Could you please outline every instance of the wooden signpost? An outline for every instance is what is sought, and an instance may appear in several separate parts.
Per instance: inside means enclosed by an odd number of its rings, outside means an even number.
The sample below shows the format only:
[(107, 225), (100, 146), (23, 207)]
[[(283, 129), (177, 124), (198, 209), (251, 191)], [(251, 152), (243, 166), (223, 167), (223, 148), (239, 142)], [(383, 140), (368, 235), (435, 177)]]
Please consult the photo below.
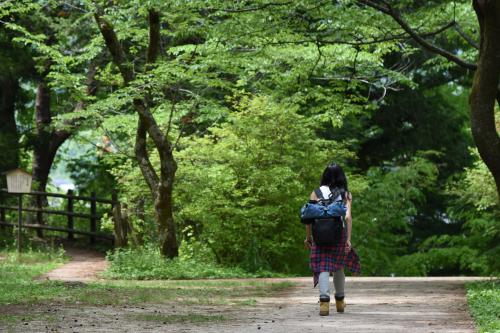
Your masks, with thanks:
[(7, 181), (8, 193), (16, 193), (18, 197), (18, 219), (17, 242), (17, 249), (20, 254), (21, 250), (21, 238), (22, 216), (22, 194), (31, 192), (32, 175), (29, 173), (20, 169), (14, 169), (8, 171), (4, 173), (6, 175)]

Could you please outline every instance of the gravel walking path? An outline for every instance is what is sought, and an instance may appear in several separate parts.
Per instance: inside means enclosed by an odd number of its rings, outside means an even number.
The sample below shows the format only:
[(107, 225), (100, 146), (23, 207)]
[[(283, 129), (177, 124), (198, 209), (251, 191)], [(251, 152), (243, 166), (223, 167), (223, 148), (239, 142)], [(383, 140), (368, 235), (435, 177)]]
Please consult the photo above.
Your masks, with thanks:
[[(346, 283), (346, 313), (336, 313), (332, 301), (330, 316), (319, 317), (318, 289), (312, 289), (312, 277), (280, 279), (261, 279), (269, 281), (293, 281), (295, 286), (279, 294), (256, 298), (256, 306), (205, 306), (170, 303), (121, 306), (92, 306), (81, 304), (72, 305), (57, 303), (14, 307), (3, 311), (22, 313), (29, 312), (33, 319), (21, 327), (9, 327), (8, 331), (19, 332), (174, 332), (238, 333), (263, 332), (286, 333), (322, 332), (363, 333), (441, 333), (476, 332), (466, 303), (464, 283), (484, 278), (464, 277), (406, 278), (402, 277), (348, 277)], [(72, 257), (69, 263), (44, 275), (41, 279), (81, 282), (85, 283), (97, 279), (97, 274), (107, 267), (102, 253), (71, 249), (68, 254)], [(151, 320), (140, 320), (153, 314), (165, 319), (171, 316), (217, 315), (225, 318), (221, 321), (199, 322), (166, 322)], [(41, 318), (48, 312), (53, 316), (49, 324)], [(67, 318), (79, 318), (69, 322)]]

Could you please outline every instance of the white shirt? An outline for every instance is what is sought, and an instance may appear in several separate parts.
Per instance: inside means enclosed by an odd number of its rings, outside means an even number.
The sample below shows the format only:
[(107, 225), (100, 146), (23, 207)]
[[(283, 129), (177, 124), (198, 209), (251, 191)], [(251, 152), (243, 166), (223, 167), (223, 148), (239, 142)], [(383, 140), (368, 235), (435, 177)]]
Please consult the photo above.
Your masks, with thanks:
[[(323, 185), (319, 187), (325, 199), (329, 198), (329, 197), (331, 193), (329, 186)], [(336, 199), (335, 197), (335, 201), (340, 200), (341, 200), (341, 195), (338, 195)]]

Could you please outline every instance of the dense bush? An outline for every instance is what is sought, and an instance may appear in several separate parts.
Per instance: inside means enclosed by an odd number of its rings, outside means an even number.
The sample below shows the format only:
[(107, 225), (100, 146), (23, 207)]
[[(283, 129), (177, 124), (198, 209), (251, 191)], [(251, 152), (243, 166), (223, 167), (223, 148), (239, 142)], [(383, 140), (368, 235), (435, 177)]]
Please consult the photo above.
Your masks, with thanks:
[(106, 271), (105, 276), (110, 278), (147, 280), (154, 279), (187, 279), (210, 278), (237, 278), (260, 277), (277, 277), (281, 275), (262, 270), (252, 273), (250, 273), (237, 266), (231, 267), (227, 266), (223, 267), (212, 262), (200, 259), (186, 258), (180, 257), (173, 259), (166, 259), (162, 257), (157, 247), (146, 247), (139, 249), (125, 249), (117, 250), (108, 254), (107, 258), (110, 263), (110, 268)]
[(308, 198), (310, 192), (317, 184), (321, 172), (329, 160), (339, 161), (348, 154), (342, 146), (316, 138), (305, 117), (298, 115), (293, 107), (277, 104), (266, 98), (243, 99), (237, 106), (237, 110), (223, 125), (214, 127), (203, 137), (192, 140), (178, 155), (180, 165), (176, 193), (179, 220), (183, 230), (190, 230), (183, 238), (192, 242), (200, 242), (210, 249), (215, 260), (220, 263), (231, 265), (240, 264), (251, 272), (261, 268), (289, 272), (307, 272), (307, 255), (302, 246), (304, 235), (304, 226), (299, 223), (298, 214), (299, 208)]
[(477, 152), (473, 152), (478, 161), (471, 167), (466, 169), (460, 178), (452, 181), (448, 193), (451, 198), (447, 216), (449, 223), (460, 224), (461, 232), (456, 235), (437, 235), (429, 237), (419, 245), (417, 252), (398, 258), (393, 267), (393, 271), (402, 275), (445, 275), (459, 274), (490, 275), (497, 276), (500, 272), (500, 263), (498, 259), (500, 255), (500, 213), (494, 180), (484, 164), (477, 156)]
[(423, 158), (416, 158), (406, 164), (388, 169), (380, 168), (371, 168), (366, 177), (352, 177), (351, 187), (353, 192), (353, 246), (358, 250), (361, 260), (364, 274), (371, 275), (386, 275), (391, 273), (391, 266), (396, 258), (406, 253), (408, 244), (411, 234), (410, 222), (417, 213), (416, 204), (426, 199), (423, 191), (432, 185), (437, 176), (437, 168), (430, 162)]

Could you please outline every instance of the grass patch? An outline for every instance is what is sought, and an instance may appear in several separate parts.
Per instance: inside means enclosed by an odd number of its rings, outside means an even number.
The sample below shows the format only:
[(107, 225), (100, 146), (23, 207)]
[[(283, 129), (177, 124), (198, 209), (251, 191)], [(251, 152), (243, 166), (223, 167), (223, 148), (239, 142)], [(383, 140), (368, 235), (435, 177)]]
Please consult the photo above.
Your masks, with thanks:
[(0, 304), (7, 304), (34, 297), (44, 296), (46, 289), (38, 289), (38, 283), (32, 281), (34, 278), (59, 266), (66, 261), (63, 250), (51, 251), (45, 252), (31, 251), (19, 254), (12, 252), (0, 252), (0, 254), (3, 258), (0, 262)]
[(239, 267), (226, 267), (215, 264), (215, 263), (183, 258), (167, 259), (161, 256), (158, 249), (154, 248), (145, 248), (141, 249), (118, 249), (113, 252), (109, 252), (107, 258), (110, 263), (108, 270), (103, 273), (103, 277), (114, 279), (147, 280), (191, 279), (239, 278), (272, 277), (285, 277), (288, 275), (262, 270), (255, 272), (248, 272)]
[(53, 301), (58, 301), (70, 304), (75, 303), (93, 305), (124, 305), (150, 303), (166, 303), (172, 301), (185, 304), (220, 305), (235, 304), (248, 305), (241, 302), (240, 299), (246, 299), (252, 297), (266, 296), (270, 293), (288, 288), (287, 284), (266, 282), (261, 282), (257, 284), (225, 286), (221, 284), (209, 285), (202, 280), (198, 286), (192, 285), (188, 288), (180, 287), (176, 284), (152, 284), (128, 283), (134, 281), (117, 281), (93, 283), (77, 285), (61, 282), (50, 281), (44, 282), (34, 281), (20, 285), (9, 285), (11, 291), (0, 296), (0, 304), (30, 304)]
[[(50, 288), (64, 288), (56, 292), (60, 294), (55, 299), (64, 300), (69, 303), (79, 302), (80, 304), (101, 305), (122, 305), (152, 303), (160, 304), (174, 301), (181, 304), (191, 305), (195, 304), (202, 305), (227, 305), (231, 304), (244, 305), (255, 305), (240, 300), (255, 297), (259, 297), (290, 288), (294, 284), (289, 282), (275, 282), (253, 281), (236, 283), (232, 282), (226, 284), (227, 281), (136, 281), (121, 280), (86, 284), (80, 287), (70, 287), (62, 283), (58, 283)], [(45, 282), (43, 287), (49, 287)], [(192, 282), (187, 284), (184, 282)]]
[(466, 284), (467, 292), (467, 298), (470, 310), (480, 333), (487, 333), (500, 332), (500, 278), (488, 281), (472, 282)]
[(33, 278), (54, 268), (63, 263), (65, 259), (61, 253), (31, 253), (23, 254), (19, 257), (11, 253), (1, 253), (5, 258), (0, 263), (0, 305), (13, 304), (36, 304), (55, 301), (68, 304), (109, 305), (125, 305), (147, 303), (164, 303), (174, 301), (185, 304), (205, 304), (209, 305), (232, 304), (248, 305), (255, 304), (246, 300), (287, 289), (295, 284), (289, 282), (275, 282), (252, 280), (246, 281), (216, 280), (152, 281), (112, 280), (101, 282), (87, 283), (70, 283), (54, 281), (35, 281)]
[(164, 324), (181, 323), (197, 323), (216, 322), (220, 322), (226, 319), (223, 315), (212, 315), (196, 314), (194, 313), (192, 314), (138, 314), (131, 317), (135, 320), (161, 322)]

